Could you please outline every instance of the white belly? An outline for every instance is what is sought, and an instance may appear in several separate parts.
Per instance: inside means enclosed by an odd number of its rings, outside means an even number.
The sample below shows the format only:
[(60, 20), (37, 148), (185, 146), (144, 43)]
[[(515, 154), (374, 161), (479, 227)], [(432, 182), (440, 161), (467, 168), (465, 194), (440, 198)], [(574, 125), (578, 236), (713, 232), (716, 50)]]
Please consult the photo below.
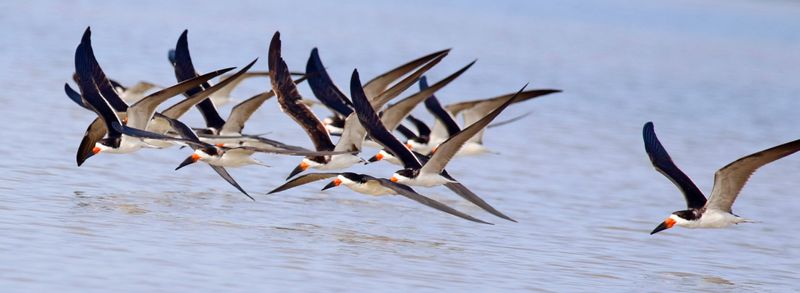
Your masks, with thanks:
[(681, 226), (688, 228), (724, 228), (734, 224), (748, 221), (746, 219), (738, 217), (729, 213), (716, 210), (707, 210), (698, 220), (694, 221), (687, 221), (687, 223)]
[(221, 157), (215, 156), (210, 156), (202, 159), (203, 161), (210, 164), (215, 166), (228, 167), (241, 167), (246, 165), (257, 164), (258, 162), (249, 155), (231, 152), (225, 152)]
[(354, 183), (350, 184), (344, 184), (352, 190), (363, 194), (376, 196), (381, 195), (394, 194), (395, 192), (391, 189), (387, 188), (376, 182), (372, 181), (367, 181), (367, 183), (361, 184)]
[(322, 170), (334, 170), (345, 169), (350, 167), (363, 161), (360, 157), (349, 154), (341, 154), (339, 155), (333, 155), (328, 163), (320, 165), (309, 166), (315, 169)]
[(419, 174), (417, 177), (409, 179), (399, 179), (399, 183), (408, 185), (430, 187), (437, 186), (453, 182), (442, 176), (438, 174)]
[(474, 142), (466, 142), (456, 154), (456, 156), (466, 156), (479, 155), (484, 154), (489, 152), (489, 150), (481, 144)]

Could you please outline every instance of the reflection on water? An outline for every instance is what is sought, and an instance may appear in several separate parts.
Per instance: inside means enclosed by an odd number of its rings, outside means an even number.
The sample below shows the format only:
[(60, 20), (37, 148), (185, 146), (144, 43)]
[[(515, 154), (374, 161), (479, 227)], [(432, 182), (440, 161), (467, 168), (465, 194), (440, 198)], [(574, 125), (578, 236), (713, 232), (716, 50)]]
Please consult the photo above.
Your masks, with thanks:
[[(684, 208), (681, 196), (671, 183), (651, 167), (641, 144), (641, 126), (654, 120), (661, 139), (677, 164), (709, 193), (714, 170), (743, 155), (798, 138), (800, 26), (796, 17), (800, 9), (794, 2), (724, 1), (651, 3), (511, 2), (497, 5), (480, 2), (429, 4), (310, 3), (301, 5), (253, 1), (196, 7), (189, 13), (184, 3), (0, 3), (0, 26), (7, 30), (1, 40), (0, 75), (0, 124), (10, 126), (3, 132), (0, 210), (0, 283), (5, 291), (88, 291), (218, 290), (257, 291), (292, 288), (298, 291), (370, 290), (547, 291), (618, 291), (642, 288), (652, 291), (787, 291), (798, 287), (800, 240), (796, 233), (800, 155), (777, 161), (754, 174), (734, 207), (737, 214), (760, 221), (723, 230), (672, 229), (650, 237), (649, 231), (673, 210)], [(447, 167), (451, 174), (518, 222), (500, 221), (442, 188), (420, 189), (429, 196), (497, 225), (475, 225), (399, 197), (364, 197), (342, 188), (319, 193), (322, 183), (266, 196), (299, 161), (295, 158), (262, 155), (272, 167), (245, 167), (231, 172), (258, 201), (252, 203), (201, 165), (172, 171), (187, 150), (144, 150), (132, 155), (97, 155), (79, 169), (74, 162), (74, 152), (92, 114), (73, 106), (60, 89), (70, 79), (75, 46), (86, 25), (92, 25), (95, 51), (107, 74), (129, 85), (143, 79), (166, 85), (175, 79), (165, 54), (186, 27), (196, 67), (205, 72), (222, 67), (243, 65), (254, 56), (265, 57), (268, 36), (281, 29), (288, 66), (301, 71), (310, 48), (317, 46), (333, 78), (346, 93), (348, 76), (354, 67), (369, 77), (421, 54), (452, 47), (453, 51), (430, 75), (435, 81), (477, 57), (477, 65), (438, 95), (446, 103), (512, 92), (527, 81), (532, 87), (565, 89), (565, 93), (544, 97), (510, 109), (507, 117), (533, 112), (519, 122), (490, 130), (484, 141), (498, 154), (460, 158)], [(300, 129), (269, 100), (245, 129), (293, 144), (310, 145)], [(245, 98), (270, 86), (266, 79), (245, 82), (233, 95)], [(377, 164), (359, 167), (354, 170), (387, 177), (397, 167)], [(198, 125), (201, 117), (193, 112), (186, 121)], [(422, 110), (415, 114), (430, 119)]]

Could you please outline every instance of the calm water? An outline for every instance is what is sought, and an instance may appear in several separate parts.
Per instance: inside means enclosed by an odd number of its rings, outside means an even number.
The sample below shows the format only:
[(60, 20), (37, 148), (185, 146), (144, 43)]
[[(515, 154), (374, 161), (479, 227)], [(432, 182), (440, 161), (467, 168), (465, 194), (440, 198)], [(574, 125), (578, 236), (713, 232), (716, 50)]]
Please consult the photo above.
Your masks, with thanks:
[[(218, 291), (311, 290), (408, 291), (591, 291), (787, 291), (800, 289), (800, 214), (800, 154), (778, 161), (755, 174), (734, 207), (736, 214), (762, 221), (723, 230), (672, 229), (650, 237), (649, 232), (672, 211), (685, 208), (680, 193), (650, 166), (641, 142), (641, 126), (650, 119), (675, 160), (708, 194), (716, 169), (744, 155), (800, 137), (800, 4), (789, 1), (719, 1), (640, 2), (636, 1), (576, 2), (447, 2), (432, 6), (421, 1), (401, 6), (357, 2), (296, 4), (251, 2), (190, 4), (161, 1), (102, 4), (86, 1), (0, 4), (0, 89), (2, 137), (0, 167), (0, 285), (3, 291)], [(497, 225), (478, 225), (440, 213), (399, 197), (369, 198), (342, 188), (319, 193), (322, 183), (267, 197), (264, 193), (280, 184), (298, 159), (263, 155), (273, 168), (247, 167), (231, 172), (258, 200), (250, 202), (201, 164), (173, 172), (188, 150), (147, 150), (131, 155), (98, 155), (78, 169), (73, 158), (81, 136), (94, 115), (73, 105), (61, 90), (72, 74), (74, 50), (86, 25), (92, 25), (94, 49), (107, 74), (129, 85), (143, 79), (167, 85), (175, 79), (165, 55), (186, 27), (196, 68), (205, 72), (222, 67), (243, 65), (256, 56), (263, 58), (255, 67), (265, 71), (267, 42), (276, 29), (282, 32), (285, 57), (291, 69), (302, 70), (311, 47), (317, 46), (333, 78), (345, 89), (353, 67), (368, 77), (433, 50), (453, 47), (452, 53), (430, 75), (435, 81), (477, 57), (477, 65), (438, 96), (447, 103), (510, 92), (529, 81), (533, 87), (562, 89), (566, 92), (513, 107), (504, 117), (533, 112), (526, 120), (490, 131), (485, 143), (500, 154), (456, 159), (448, 169), (464, 183), (520, 223), (500, 221), (441, 188), (421, 189), (428, 195)], [(306, 136), (271, 100), (256, 115), (245, 130), (309, 147)], [(240, 99), (268, 88), (268, 80), (250, 80), (235, 92)], [(396, 167), (379, 163), (354, 169), (386, 177)], [(198, 124), (200, 116), (192, 112), (187, 121)]]

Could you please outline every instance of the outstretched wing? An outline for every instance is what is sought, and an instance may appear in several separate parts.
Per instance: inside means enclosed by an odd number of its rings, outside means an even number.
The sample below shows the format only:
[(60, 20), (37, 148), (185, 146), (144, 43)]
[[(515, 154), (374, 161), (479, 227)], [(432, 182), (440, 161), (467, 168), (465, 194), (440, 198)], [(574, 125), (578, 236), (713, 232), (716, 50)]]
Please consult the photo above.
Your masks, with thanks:
[(690, 178), (675, 165), (671, 158), (658, 139), (654, 130), (654, 126), (652, 122), (648, 122), (644, 125), (643, 132), (643, 138), (646, 151), (655, 169), (672, 181), (683, 193), (687, 203), (688, 208), (701, 208), (705, 206), (707, 200), (703, 194)]
[(295, 187), (313, 182), (337, 176), (341, 173), (311, 173), (309, 174), (305, 174), (297, 177), (272, 190), (268, 194), (276, 193), (282, 191), (290, 189)]
[(418, 202), (424, 205), (455, 216), (471, 221), (484, 224), (492, 224), (473, 217), (450, 207), (440, 202), (424, 196), (416, 192), (411, 188), (405, 185), (393, 182), (383, 178), (373, 178), (369, 180), (374, 180), (385, 187), (391, 189), (400, 195)]
[(755, 153), (739, 159), (727, 165), (716, 172), (714, 184), (709, 200), (706, 206), (709, 209), (715, 209), (730, 212), (733, 203), (750, 176), (760, 167), (776, 160), (792, 154), (800, 150), (800, 140), (796, 140), (772, 148)]

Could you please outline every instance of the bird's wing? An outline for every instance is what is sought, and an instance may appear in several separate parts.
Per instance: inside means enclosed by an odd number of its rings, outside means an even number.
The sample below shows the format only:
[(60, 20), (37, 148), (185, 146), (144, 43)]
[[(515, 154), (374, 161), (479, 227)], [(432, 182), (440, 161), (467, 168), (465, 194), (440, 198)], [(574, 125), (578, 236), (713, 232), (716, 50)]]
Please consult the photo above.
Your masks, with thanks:
[[(482, 100), (469, 102), (459, 103), (460, 104), (468, 105), (469, 107), (463, 110), (464, 123), (465, 127), (477, 121), (501, 104), (510, 96), (514, 94), (509, 94), (498, 97)], [(560, 90), (543, 89), (545, 90), (532, 90), (523, 92), (515, 98), (512, 104), (521, 102), (549, 94), (561, 92)], [(481, 131), (474, 136), (470, 141), (473, 142), (482, 143), (483, 131)], [(457, 104), (452, 109), (457, 109), (462, 107)], [(446, 106), (450, 110), (452, 105)], [(451, 111), (451, 112), (455, 114), (455, 110)]]
[(302, 97), (299, 93), (295, 84), (292, 80), (290, 74), (288, 67), (281, 56), (281, 48), (280, 33), (276, 32), (271, 40), (269, 51), (269, 69), (273, 90), (277, 96), (278, 102), (281, 107), (282, 111), (288, 115), (303, 128), (315, 146), (317, 151), (329, 151), (334, 149), (335, 145), (333, 144), (326, 128), (309, 107), (301, 103)]
[[(430, 138), (431, 130), (425, 122), (411, 115), (407, 115), (406, 120), (410, 121), (414, 126), (417, 129), (418, 137)], [(403, 125), (399, 125), (395, 128), (400, 131), (403, 132), (409, 132), (401, 130), (399, 129), (404, 128), (408, 130), (407, 128), (403, 127)]]
[[(443, 140), (455, 134), (461, 130), (453, 116), (445, 110), (434, 94), (427, 98), (424, 103), (427, 110), (435, 117), (434, 128), (431, 133), (430, 137), (434, 139), (441, 139)], [(429, 88), (426, 76), (421, 76), (419, 83), (420, 91), (423, 91)]]
[[(172, 58), (175, 74), (178, 81), (183, 81), (197, 76), (198, 75), (193, 65), (189, 51), (187, 38), (188, 30), (184, 30), (177, 42), (173, 58)], [(210, 99), (204, 99), (195, 105), (200, 111), (206, 123), (207, 127), (220, 130), (226, 121), (220, 115), (213, 103)], [(199, 87), (188, 90), (185, 94), (188, 98), (197, 94), (197, 93), (210, 88), (209, 84), (205, 83)]]
[(293, 179), (267, 193), (270, 194), (275, 193), (293, 188), (298, 186), (317, 181), (337, 176), (341, 173), (308, 173), (310, 174), (305, 174), (297, 177)]
[(511, 221), (515, 222), (517, 221), (513, 219), (500, 212), (462, 184), (457, 182), (451, 182), (443, 184), (449, 189), (463, 198), (490, 213), (501, 218)]
[(389, 132), (385, 126), (381, 123), (380, 119), (362, 89), (357, 70), (354, 70), (351, 79), (351, 94), (358, 119), (364, 127), (372, 139), (383, 146), (386, 151), (390, 152), (402, 162), (405, 168), (419, 169), (421, 165), (414, 154), (408, 148)]
[[(245, 122), (250, 119), (251, 115), (267, 100), (274, 96), (274, 92), (270, 90), (267, 92), (261, 93), (241, 102), (232, 108), (231, 112), (227, 120), (220, 133), (241, 133), (244, 127)], [(297, 85), (302, 82), (307, 78), (302, 77), (294, 81)]]
[(246, 192), (235, 180), (227, 171), (224, 167), (211, 165), (212, 164), (207, 164), (215, 171), (225, 180), (249, 198), (254, 201), (256, 200)]
[(160, 90), (145, 97), (130, 106), (127, 111), (128, 117), (127, 126), (144, 130), (152, 118), (157, 107), (168, 99), (184, 92), (201, 84), (234, 68), (227, 68), (185, 80), (173, 86)]
[[(233, 90), (243, 81), (250, 78), (259, 77), (268, 77), (268, 72), (261, 71), (257, 72), (249, 72), (242, 75), (237, 76), (228, 84), (217, 92), (215, 96), (230, 97)], [(220, 77), (220, 82), (233, 77), (233, 75), (224, 75)]]
[(374, 101), (373, 99), (385, 91), (389, 86), (392, 83), (409, 72), (433, 60), (438, 57), (444, 57), (449, 53), (450, 49), (439, 51), (437, 51), (406, 63), (380, 75), (365, 83), (364, 88), (365, 93), (370, 100)]
[(792, 154), (800, 150), (800, 140), (797, 140), (761, 151), (739, 159), (727, 165), (716, 172), (715, 175), (714, 185), (709, 199), (706, 205), (707, 209), (713, 209), (731, 212), (731, 208), (733, 203), (750, 176), (760, 167), (779, 159)]
[(434, 57), (432, 60), (413, 72), (408, 76), (404, 78), (388, 89), (375, 96), (367, 96), (374, 109), (380, 109), (390, 101), (412, 86), (416, 81), (430, 69), (441, 61), (446, 55), (445, 54)]
[[(437, 146), (436, 150), (428, 161), (422, 168), (420, 172), (432, 174), (438, 174), (442, 172), (449, 161), (460, 149), (467, 141), (477, 133), (482, 130), (504, 110), (514, 101), (515, 95), (506, 99), (503, 104), (487, 114), (486, 116), (455, 134)], [(525, 88), (523, 87), (520, 92)]]
[(343, 131), (338, 142), (334, 150), (339, 151), (359, 151), (362, 149), (362, 145), (366, 137), (367, 130), (364, 127), (359, 120), (358, 115), (352, 112), (345, 120)]
[(99, 65), (91, 61), (91, 51), (87, 49), (91, 44), (88, 37), (90, 33), (88, 27), (82, 41), (76, 49), (75, 58), (75, 66), (79, 88), (81, 95), (85, 101), (90, 107), (101, 119), (105, 124), (110, 138), (120, 138), (122, 134), (110, 127), (113, 122), (120, 123), (121, 121), (106, 99), (102, 97), (93, 76), (103, 72)]
[[(193, 89), (186, 92), (192, 92), (192, 95), (161, 112), (164, 115), (173, 119), (177, 119), (187, 112), (191, 107), (208, 100), (207, 97), (223, 88), (236, 78), (231, 79), (227, 79), (213, 86), (196, 91)], [(245, 73), (253, 66), (257, 59), (232, 75), (236, 77)], [(221, 125), (224, 126), (224, 119)], [(213, 108), (213, 103), (209, 102)]]
[(98, 117), (89, 125), (79, 146), (76, 156), (77, 165), (81, 166), (85, 160), (93, 154), (93, 149), (97, 142), (101, 140), (105, 135), (107, 131), (106, 125), (102, 119)]
[(395, 129), (408, 114), (420, 103), (429, 97), (435, 92), (442, 88), (457, 78), (472, 66), (476, 62), (472, 60), (472, 62), (440, 81), (428, 88), (410, 96), (388, 107), (382, 112), (381, 121), (390, 131)]
[(648, 122), (644, 125), (643, 132), (643, 137), (645, 149), (655, 169), (669, 179), (680, 189), (684, 196), (687, 203), (688, 208), (693, 209), (698, 209), (704, 207), (707, 201), (704, 195), (688, 176), (679, 169), (672, 160), (668, 153), (658, 139), (654, 130), (654, 126), (652, 122)]
[(306, 65), (306, 73), (309, 79), (309, 85), (317, 99), (337, 115), (344, 117), (349, 116), (352, 112), (352, 103), (333, 82), (326, 70), (319, 56), (317, 48), (313, 48)]
[(88, 110), (93, 111), (84, 101), (80, 93), (71, 88), (68, 83), (65, 83), (64, 88), (65, 92), (70, 99), (77, 104), (82, 107)]
[(377, 181), (379, 184), (396, 192), (397, 194), (418, 202), (424, 205), (455, 216), (471, 221), (484, 224), (492, 224), (473, 217), (450, 207), (440, 202), (424, 196), (416, 192), (411, 188), (405, 185), (393, 182), (383, 178), (373, 178), (369, 180)]
[(98, 89), (99, 93), (107, 102), (114, 111), (119, 112), (126, 112), (128, 105), (122, 100), (114, 89), (111, 82), (100, 67), (93, 52), (93, 49), (91, 43), (91, 32), (88, 26), (82, 38), (81, 44), (84, 44), (84, 48), (87, 52), (88, 63), (90, 68), (92, 68), (91, 73), (92, 78)]

